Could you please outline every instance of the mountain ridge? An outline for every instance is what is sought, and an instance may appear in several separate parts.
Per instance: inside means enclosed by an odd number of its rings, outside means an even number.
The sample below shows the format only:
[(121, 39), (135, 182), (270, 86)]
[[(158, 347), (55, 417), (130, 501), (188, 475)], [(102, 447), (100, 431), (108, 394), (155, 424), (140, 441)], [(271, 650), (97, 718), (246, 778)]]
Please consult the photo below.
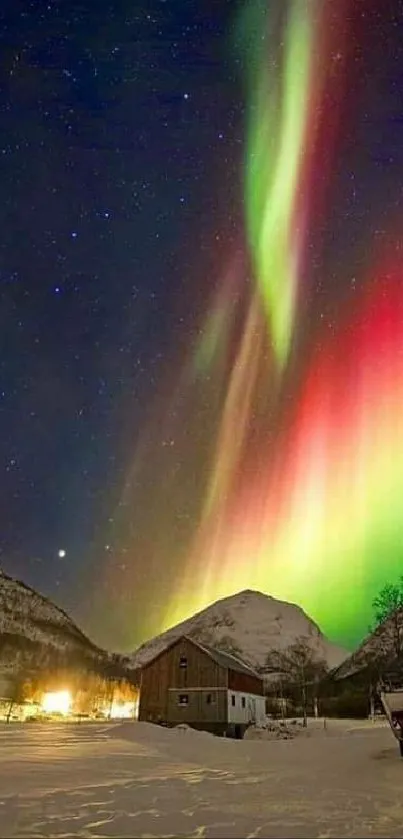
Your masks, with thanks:
[(144, 643), (129, 656), (135, 668), (143, 666), (175, 639), (183, 635), (187, 635), (216, 648), (232, 652), (255, 667), (263, 668), (268, 653), (275, 649), (285, 649), (299, 639), (303, 637), (320, 658), (324, 658), (331, 669), (338, 666), (349, 656), (350, 652), (337, 647), (325, 637), (318, 626), (304, 611), (300, 606), (282, 601), (258, 591), (247, 589), (219, 600), (182, 622)]
[(355, 651), (343, 662), (335, 669), (334, 676), (338, 679), (343, 679), (356, 674), (370, 666), (375, 666), (379, 663), (391, 660), (397, 657), (396, 643), (396, 624), (400, 627), (399, 634), (403, 633), (403, 608), (398, 609), (371, 632), (366, 637)]
[(16, 672), (45, 669), (51, 670), (66, 666), (71, 668), (86, 669), (105, 674), (127, 674), (133, 671), (129, 659), (125, 656), (106, 651), (94, 643), (76, 624), (65, 610), (24, 582), (9, 575), (0, 568), (0, 670), (4, 673), (12, 674)]

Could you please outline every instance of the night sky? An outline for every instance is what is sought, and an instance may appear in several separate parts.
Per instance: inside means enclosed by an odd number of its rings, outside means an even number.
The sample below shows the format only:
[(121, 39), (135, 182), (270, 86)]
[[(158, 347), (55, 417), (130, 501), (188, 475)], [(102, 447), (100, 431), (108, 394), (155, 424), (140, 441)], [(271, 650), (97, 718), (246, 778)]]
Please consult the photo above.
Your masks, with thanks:
[[(326, 72), (307, 122), (303, 155), (313, 158), (310, 173), (298, 187), (299, 198), (309, 191), (309, 215), (296, 309), (281, 333), (281, 362), (276, 367), (275, 319), (282, 288), (249, 330), (247, 321), (259, 266), (246, 233), (245, 178), (248, 168), (248, 51), (243, 43), (247, 23), (236, 24), (243, 3), (207, 0), (152, 0), (148, 3), (3, 0), (1, 5), (0, 212), (1, 375), (0, 380), (0, 561), (3, 568), (54, 599), (98, 642), (115, 649), (130, 649), (193, 609), (248, 585), (301, 603), (334, 639), (352, 644), (368, 629), (368, 605), (379, 584), (403, 565), (402, 540), (396, 528), (403, 510), (383, 514), (375, 533), (369, 527), (381, 502), (376, 492), (363, 500), (363, 486), (381, 486), (395, 501), (403, 476), (398, 451), (388, 452), (368, 477), (370, 454), (383, 447), (364, 412), (369, 399), (379, 406), (384, 382), (396, 400), (385, 399), (381, 440), (391, 441), (389, 421), (393, 415), (394, 443), (403, 442), (403, 388), (400, 402), (400, 366), (391, 372), (388, 353), (402, 364), (403, 318), (382, 332), (377, 319), (384, 303), (386, 320), (402, 309), (403, 71), (403, 4), (394, 0), (335, 0), (339, 10), (328, 14), (312, 51)], [(326, 401), (333, 423), (354, 428), (352, 448), (362, 454), (332, 484), (335, 441), (331, 433), (320, 435), (329, 419), (320, 414)], [(353, 547), (341, 522), (326, 540), (335, 497), (347, 499), (350, 490), (360, 511), (360, 533)], [(301, 534), (288, 501), (298, 495), (305, 510), (321, 508), (306, 554), (316, 558), (301, 580)], [(311, 497), (316, 465), (313, 449), (320, 438), (325, 449), (321, 473), (326, 472), (327, 509)], [(277, 28), (267, 37), (264, 60), (274, 74), (281, 75), (283, 39)], [(303, 77), (299, 60), (290, 64), (290, 91)], [(271, 0), (269, 17), (284, 14), (285, 0)], [(294, 244), (292, 217), (283, 250), (288, 256)], [(281, 95), (270, 122), (284, 118)], [(323, 396), (321, 382), (336, 382), (336, 391)], [(398, 472), (384, 485), (394, 453)], [(342, 618), (335, 592), (351, 606)], [(345, 396), (349, 388), (362, 402), (354, 408)], [(256, 361), (252, 394), (245, 393)], [(243, 364), (245, 382), (233, 381)], [(356, 571), (343, 579), (344, 563)], [(300, 21), (292, 37), (303, 39)], [(273, 516), (282, 534), (273, 537)], [(301, 450), (308, 465), (297, 466)], [(367, 598), (357, 605), (357, 589)]]

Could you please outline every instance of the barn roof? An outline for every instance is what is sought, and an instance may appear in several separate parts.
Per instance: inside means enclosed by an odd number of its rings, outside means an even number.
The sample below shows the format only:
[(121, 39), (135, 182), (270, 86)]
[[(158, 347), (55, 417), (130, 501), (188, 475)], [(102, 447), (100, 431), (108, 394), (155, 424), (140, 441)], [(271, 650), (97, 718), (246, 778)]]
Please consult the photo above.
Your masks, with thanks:
[(159, 658), (164, 655), (167, 651), (175, 646), (184, 639), (191, 643), (207, 655), (219, 665), (224, 668), (258, 678), (262, 680), (262, 678), (253, 668), (253, 667), (234, 655), (220, 650), (200, 642), (191, 636), (185, 635), (181, 635), (166, 645), (144, 664), (142, 669), (146, 668), (155, 662)]
[(248, 664), (239, 658), (229, 653), (213, 648), (185, 635), (185, 637), (205, 652), (213, 660), (220, 666), (226, 669), (252, 676), (261, 679), (261, 676)]

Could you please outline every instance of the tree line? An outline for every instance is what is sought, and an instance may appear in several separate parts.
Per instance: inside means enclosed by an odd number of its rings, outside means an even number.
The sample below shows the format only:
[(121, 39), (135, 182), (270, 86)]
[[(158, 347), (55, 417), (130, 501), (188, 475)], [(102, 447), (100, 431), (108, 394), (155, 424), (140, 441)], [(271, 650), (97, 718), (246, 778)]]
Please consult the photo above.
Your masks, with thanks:
[(266, 689), (269, 699), (269, 710), (278, 715), (285, 715), (288, 704), (302, 712), (303, 725), (307, 726), (308, 713), (319, 714), (319, 704), (329, 712), (335, 711), (335, 715), (367, 715), (369, 707), (374, 710), (375, 685), (384, 678), (391, 668), (396, 669), (403, 683), (403, 574), (396, 583), (385, 584), (373, 601), (373, 622), (369, 632), (374, 634), (375, 643), (367, 661), (361, 662), (359, 671), (362, 675), (356, 681), (338, 680), (325, 661), (312, 647), (309, 638), (302, 636), (284, 650), (273, 650), (268, 653), (263, 671), (266, 681)]

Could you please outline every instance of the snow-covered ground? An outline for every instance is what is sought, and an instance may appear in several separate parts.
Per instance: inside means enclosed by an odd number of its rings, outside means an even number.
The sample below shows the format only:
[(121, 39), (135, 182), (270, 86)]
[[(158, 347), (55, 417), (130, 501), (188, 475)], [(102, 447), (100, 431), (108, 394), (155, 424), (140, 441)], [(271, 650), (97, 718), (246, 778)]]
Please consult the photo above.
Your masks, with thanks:
[(399, 756), (397, 744), (385, 723), (346, 723), (329, 721), (326, 733), (321, 723), (310, 723), (310, 731), (291, 740), (268, 741), (219, 739), (203, 733), (166, 730), (143, 723), (62, 725), (0, 725), (0, 837), (149, 837), (200, 839), (211, 837), (293, 838), (311, 837), (403, 837), (403, 761)]

